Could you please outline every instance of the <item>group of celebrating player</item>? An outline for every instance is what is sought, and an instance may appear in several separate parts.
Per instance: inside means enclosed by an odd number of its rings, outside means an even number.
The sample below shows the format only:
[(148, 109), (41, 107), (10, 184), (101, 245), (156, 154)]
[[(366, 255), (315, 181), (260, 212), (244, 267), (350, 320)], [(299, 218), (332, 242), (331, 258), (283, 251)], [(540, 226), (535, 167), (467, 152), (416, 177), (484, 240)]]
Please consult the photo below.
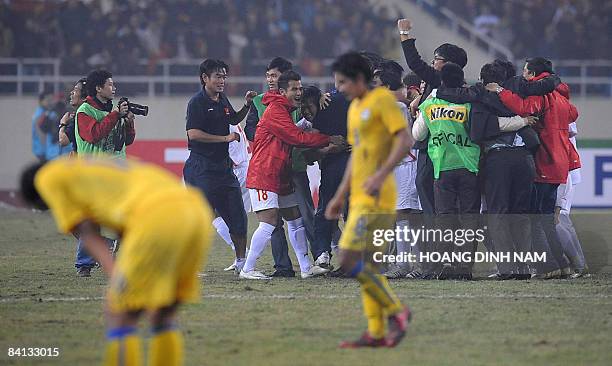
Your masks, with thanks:
[[(386, 273), (372, 257), (386, 248), (372, 245), (373, 231), (415, 224), (410, 221), (414, 213), (424, 211), (423, 227), (456, 227), (455, 214), (466, 228), (481, 211), (481, 188), (477, 177), (483, 160), (487, 163), (484, 193), (488, 212), (497, 215), (492, 224), (506, 235), (493, 236), (491, 250), (527, 251), (543, 238), (552, 260), (537, 271), (545, 278), (556, 277), (573, 265), (577, 271), (585, 268), (563, 249), (552, 227), (557, 187), (566, 181), (570, 170), (579, 167), (578, 157), (570, 142), (567, 126), (578, 117), (568, 98), (566, 85), (559, 82), (545, 62), (529, 60), (521, 82), (512, 87), (506, 63), (501, 61), (483, 66), (483, 85), (465, 88), (462, 69), (468, 61), (464, 49), (446, 43), (436, 50), (431, 66), (422, 61), (414, 45), (410, 22), (402, 18), (398, 25), (407, 64), (423, 82), (402, 83), (402, 69), (397, 63), (366, 52), (342, 54), (332, 65), (336, 88), (329, 96), (313, 87), (302, 88), (301, 75), (287, 67), (268, 67), (267, 74), (270, 90), (263, 94), (247, 91), (244, 106), (236, 112), (223, 92), (229, 66), (219, 60), (207, 59), (200, 65), (199, 76), (203, 89), (189, 100), (186, 125), (190, 154), (183, 171), (186, 188), (170, 174), (146, 164), (79, 159), (63, 159), (28, 169), (22, 177), (23, 198), (51, 209), (62, 232), (77, 231), (90, 252), (111, 276), (108, 297), (108, 365), (141, 363), (140, 339), (134, 327), (142, 311), (151, 311), (154, 334), (149, 352), (150, 365), (177, 365), (182, 361), (182, 341), (175, 322), (176, 305), (199, 297), (197, 274), (209, 248), (210, 221), (225, 241), (235, 249), (235, 260), (231, 267), (241, 279), (271, 279), (256, 268), (256, 261), (276, 234), (284, 235), (282, 220), (287, 222), (290, 243), (298, 260), (302, 279), (330, 273), (331, 242), (337, 219), (345, 217), (338, 255), (342, 275), (359, 280), (368, 329), (358, 340), (341, 342), (343, 348), (394, 347), (403, 339), (412, 314), (389, 286), (388, 277), (471, 279), (471, 263), (426, 265), (408, 274), (404, 268), (389, 267)], [(320, 201), (316, 215), (325, 216), (328, 242), (308, 255), (307, 211), (303, 210), (292, 170), (298, 148), (303, 148), (303, 159), (321, 162), (323, 206)], [(326, 133), (316, 117), (345, 104), (344, 131)], [(96, 225), (108, 226), (122, 234), (122, 247), (114, 263)], [(525, 279), (532, 269), (518, 263), (498, 264), (498, 279)], [(335, 156), (348, 156), (338, 180), (326, 181), (326, 160)], [(526, 226), (544, 234), (532, 241), (530, 229), (516, 236), (514, 229), (524, 225), (527, 213), (541, 214)], [(247, 210), (254, 211), (259, 222), (247, 248)], [(493, 174), (493, 160), (502, 154), (510, 172)], [(443, 251), (475, 251), (476, 241), (458, 248), (436, 247)], [(257, 115), (245, 133), (238, 124), (251, 112)], [(398, 253), (414, 250), (398, 241), (394, 247)], [(499, 220), (499, 214), (512, 214), (517, 220)], [(531, 139), (546, 147), (531, 151)], [(501, 176), (507, 181), (503, 191), (495, 179)], [(525, 119), (514, 115), (538, 115), (539, 119)], [(252, 145), (245, 140), (250, 133)]]

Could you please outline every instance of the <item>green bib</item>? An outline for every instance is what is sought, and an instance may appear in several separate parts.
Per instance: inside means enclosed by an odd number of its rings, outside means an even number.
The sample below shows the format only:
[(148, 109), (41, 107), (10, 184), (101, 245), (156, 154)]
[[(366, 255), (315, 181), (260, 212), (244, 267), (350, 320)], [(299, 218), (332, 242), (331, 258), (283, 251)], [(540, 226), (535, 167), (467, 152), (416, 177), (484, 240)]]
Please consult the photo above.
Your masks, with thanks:
[(480, 147), (469, 139), (465, 126), (468, 121), (471, 107), (470, 103), (462, 104), (454, 104), (438, 98), (428, 98), (419, 107), (430, 133), (428, 144), (428, 153), (433, 163), (435, 180), (439, 178), (440, 171), (444, 171), (464, 168), (477, 174), (480, 154)]
[(97, 109), (86, 102), (81, 105), (76, 112), (75, 123), (75, 136), (77, 144), (77, 148), (78, 154), (89, 154), (98, 155), (102, 154), (109, 155), (113, 157), (122, 158), (126, 158), (125, 143), (120, 151), (115, 151), (115, 146), (114, 141), (116, 137), (119, 138), (123, 130), (122, 121), (118, 123), (113, 129), (110, 134), (94, 144), (92, 144), (82, 139), (79, 133), (78, 124), (78, 113), (84, 113), (93, 118), (99, 123), (109, 112)]
[[(293, 148), (292, 151), (292, 170), (296, 172), (302, 172), (306, 171), (307, 164), (303, 155), (303, 151), (308, 150), (308, 149)], [(258, 117), (261, 118), (267, 106), (262, 103), (262, 98), (265, 93), (262, 93), (253, 98), (253, 103), (258, 113)], [(290, 113), (295, 124), (299, 121), (300, 115), (299, 109), (297, 109)]]

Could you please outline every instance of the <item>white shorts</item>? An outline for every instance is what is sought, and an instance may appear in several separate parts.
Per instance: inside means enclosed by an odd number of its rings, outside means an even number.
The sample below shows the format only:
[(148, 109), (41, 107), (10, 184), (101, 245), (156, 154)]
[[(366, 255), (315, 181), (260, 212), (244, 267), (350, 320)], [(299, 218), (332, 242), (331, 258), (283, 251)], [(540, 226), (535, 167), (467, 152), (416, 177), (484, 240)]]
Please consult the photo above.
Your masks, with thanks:
[(294, 193), (284, 196), (279, 196), (275, 192), (267, 191), (256, 189), (249, 189), (250, 198), (252, 205), (253, 211), (256, 212), (267, 209), (276, 208), (288, 208), (298, 206), (297, 201)]
[(243, 165), (235, 167), (233, 170), (240, 184), (244, 208), (247, 213), (252, 211), (250, 194), (249, 193), (249, 189), (246, 188), (246, 180), (248, 168), (248, 163)]
[(406, 209), (421, 209), (415, 182), (416, 178), (417, 164), (415, 160), (410, 162), (403, 162), (394, 168), (394, 173), (397, 189), (397, 199), (396, 208), (397, 210)]

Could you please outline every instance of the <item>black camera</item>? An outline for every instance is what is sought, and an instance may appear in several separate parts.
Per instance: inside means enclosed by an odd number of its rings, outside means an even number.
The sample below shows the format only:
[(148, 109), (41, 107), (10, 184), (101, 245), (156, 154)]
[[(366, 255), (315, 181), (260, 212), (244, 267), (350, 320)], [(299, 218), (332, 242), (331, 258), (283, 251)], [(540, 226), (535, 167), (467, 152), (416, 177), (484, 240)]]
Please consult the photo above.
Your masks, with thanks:
[(135, 115), (147, 116), (148, 114), (149, 107), (147, 106), (134, 103), (130, 102), (127, 97), (123, 97), (119, 100), (118, 105), (119, 105), (124, 102), (128, 102), (128, 111), (133, 113)]

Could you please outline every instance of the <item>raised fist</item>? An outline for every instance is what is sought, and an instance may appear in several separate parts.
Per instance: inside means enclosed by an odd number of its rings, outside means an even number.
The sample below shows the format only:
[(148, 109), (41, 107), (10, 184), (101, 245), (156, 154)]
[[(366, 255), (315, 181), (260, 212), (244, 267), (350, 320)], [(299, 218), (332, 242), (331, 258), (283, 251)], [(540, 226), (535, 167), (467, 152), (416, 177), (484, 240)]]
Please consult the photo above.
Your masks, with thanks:
[(257, 96), (257, 92), (253, 91), (247, 91), (245, 95), (245, 100), (247, 104), (251, 102), (253, 99), (253, 98)]
[(412, 25), (410, 20), (406, 19), (399, 19), (397, 23), (398, 30), (401, 31), (409, 31), (412, 29)]

